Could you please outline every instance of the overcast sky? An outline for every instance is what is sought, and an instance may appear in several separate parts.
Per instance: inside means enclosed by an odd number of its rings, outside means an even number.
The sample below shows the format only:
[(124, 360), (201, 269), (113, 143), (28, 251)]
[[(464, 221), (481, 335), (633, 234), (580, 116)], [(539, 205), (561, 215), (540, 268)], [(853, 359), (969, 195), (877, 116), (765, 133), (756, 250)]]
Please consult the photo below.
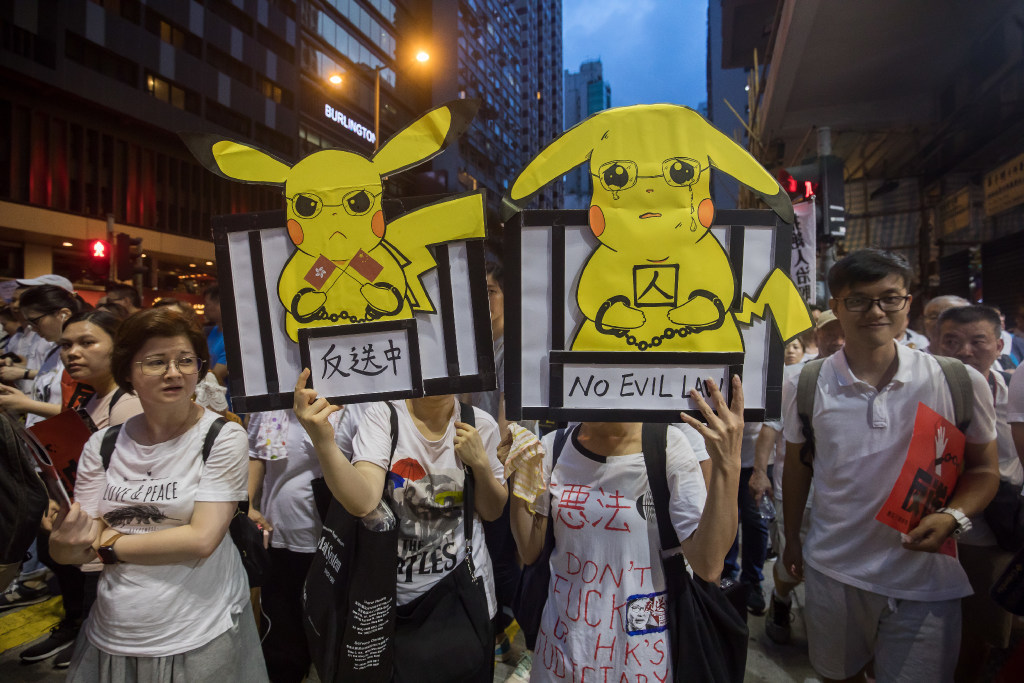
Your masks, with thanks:
[(610, 84), (612, 106), (665, 102), (685, 105), (695, 109), (706, 97), (707, 0), (563, 0), (563, 68), (577, 72), (581, 62), (597, 58), (602, 62), (604, 78)]

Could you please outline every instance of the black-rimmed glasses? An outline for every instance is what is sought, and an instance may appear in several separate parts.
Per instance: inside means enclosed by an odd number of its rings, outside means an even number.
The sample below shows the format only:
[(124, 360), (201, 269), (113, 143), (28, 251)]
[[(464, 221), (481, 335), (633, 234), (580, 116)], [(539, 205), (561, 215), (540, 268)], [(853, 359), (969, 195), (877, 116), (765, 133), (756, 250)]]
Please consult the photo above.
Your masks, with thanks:
[(860, 297), (849, 297), (841, 299), (846, 309), (851, 312), (865, 312), (870, 310), (876, 303), (883, 312), (895, 312), (903, 309), (911, 297), (908, 295), (893, 295), (878, 298)]

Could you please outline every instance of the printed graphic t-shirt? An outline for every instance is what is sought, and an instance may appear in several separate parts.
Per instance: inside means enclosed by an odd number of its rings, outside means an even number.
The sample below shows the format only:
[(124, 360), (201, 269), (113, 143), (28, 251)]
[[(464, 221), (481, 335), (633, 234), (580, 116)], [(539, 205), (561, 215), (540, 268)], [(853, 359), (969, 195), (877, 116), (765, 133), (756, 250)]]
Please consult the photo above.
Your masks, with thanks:
[[(534, 683), (569, 680), (621, 681), (671, 680), (670, 646), (665, 619), (665, 587), (655, 513), (642, 453), (604, 458), (586, 449), (577, 441), (578, 427), (573, 428), (550, 479), (551, 520), (554, 524), (555, 546), (550, 559), (551, 578), (533, 660), (531, 679)], [(667, 468), (671, 518), (679, 539), (687, 539), (697, 527), (707, 495), (698, 460), (687, 440), (678, 430), (668, 429)], [(550, 471), (555, 432), (542, 439), (546, 450), (545, 469)]]
[[(454, 450), (455, 420), (461, 418), (461, 405), (457, 404), (444, 436), (436, 441), (429, 440), (415, 427), (404, 400), (394, 404), (398, 417), (398, 441), (387, 477), (387, 501), (399, 523), (397, 582), (397, 603), (406, 604), (423, 594), (455, 568), (465, 555), (465, 538), (463, 522), (464, 470)], [(375, 403), (368, 408), (354, 440), (354, 462), (369, 461), (387, 470), (391, 446), (390, 413), (385, 403)], [(480, 517), (473, 513), (473, 563), (478, 576), (484, 577), (490, 615), (494, 615), (496, 607), (492, 569)], [(482, 410), (474, 409), (476, 427), (489, 457), (492, 474), (499, 482), (503, 482), (503, 467), (497, 458), (498, 434), (496, 422)]]
[[(141, 445), (132, 437), (142, 428), (139, 417), (130, 419), (120, 431), (108, 470), (104, 471), (99, 450), (105, 430), (97, 431), (86, 444), (78, 468), (75, 498), (92, 518), (102, 517), (109, 526), (126, 535), (151, 533), (189, 524), (196, 502), (233, 502), (247, 499), (248, 466), (246, 433), (238, 424), (228, 422), (220, 433), (204, 466), (201, 455), (203, 441), (217, 414), (206, 410), (198, 423), (182, 436), (154, 446)], [(129, 563), (104, 566), (95, 603), (85, 626), (86, 637), (100, 650), (113, 655), (159, 657), (182, 653), (202, 646), (232, 627), (232, 616), (247, 608), (249, 597), (248, 581), (237, 550), (227, 532), (216, 550), (207, 558), (152, 566)]]

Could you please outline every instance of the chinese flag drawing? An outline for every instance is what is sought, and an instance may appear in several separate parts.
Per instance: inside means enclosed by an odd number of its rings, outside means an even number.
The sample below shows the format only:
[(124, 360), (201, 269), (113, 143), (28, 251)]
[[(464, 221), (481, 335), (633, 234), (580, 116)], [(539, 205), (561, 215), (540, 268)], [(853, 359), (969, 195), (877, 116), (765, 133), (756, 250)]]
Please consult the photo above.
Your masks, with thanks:
[(304, 277), (304, 280), (318, 290), (322, 290), (327, 282), (331, 279), (331, 275), (337, 270), (338, 266), (321, 254)]
[[(950, 422), (924, 404), (919, 403), (912, 437), (904, 465), (890, 495), (876, 516), (877, 520), (903, 533), (907, 533), (918, 525), (923, 517), (944, 506), (951, 496), (964, 465), (965, 436)], [(950, 537), (939, 551), (955, 556), (955, 543)]]
[(359, 250), (350, 262), (350, 267), (370, 282), (374, 282), (377, 277), (383, 269), (382, 265), (362, 250)]

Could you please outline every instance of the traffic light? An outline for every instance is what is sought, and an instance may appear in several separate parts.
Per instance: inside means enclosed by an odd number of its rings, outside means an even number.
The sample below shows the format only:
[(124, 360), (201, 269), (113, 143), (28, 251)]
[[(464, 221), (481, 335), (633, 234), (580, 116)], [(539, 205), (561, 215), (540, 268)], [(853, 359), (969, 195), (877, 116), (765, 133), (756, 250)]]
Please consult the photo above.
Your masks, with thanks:
[(846, 235), (845, 216), (845, 194), (843, 174), (843, 161), (838, 157), (831, 155), (819, 157), (813, 161), (802, 165), (780, 169), (776, 177), (794, 202), (816, 197), (816, 220), (819, 236), (842, 237)]
[(88, 259), (89, 269), (94, 278), (105, 281), (109, 278), (110, 266), (110, 246), (108, 242), (104, 240), (94, 240), (89, 243), (89, 250)]
[(142, 238), (133, 238), (124, 233), (117, 233), (115, 240), (115, 263), (117, 280), (129, 280), (137, 273), (143, 273), (147, 271), (145, 264), (141, 257), (142, 252), (141, 248)]

